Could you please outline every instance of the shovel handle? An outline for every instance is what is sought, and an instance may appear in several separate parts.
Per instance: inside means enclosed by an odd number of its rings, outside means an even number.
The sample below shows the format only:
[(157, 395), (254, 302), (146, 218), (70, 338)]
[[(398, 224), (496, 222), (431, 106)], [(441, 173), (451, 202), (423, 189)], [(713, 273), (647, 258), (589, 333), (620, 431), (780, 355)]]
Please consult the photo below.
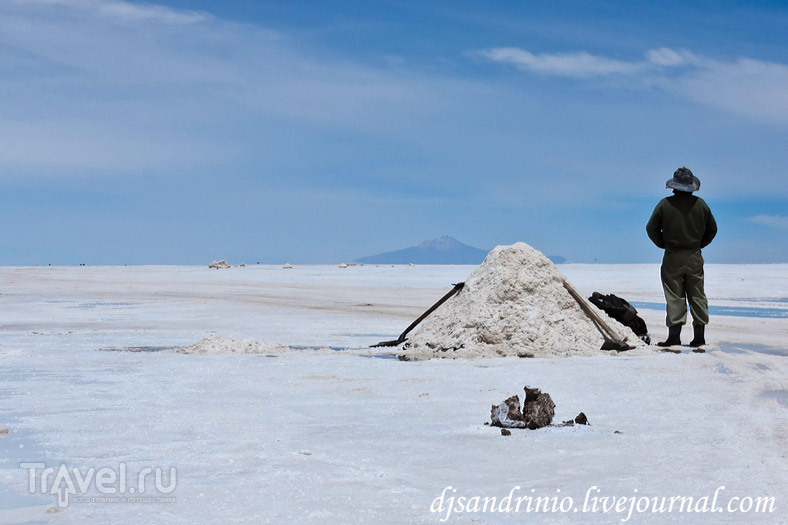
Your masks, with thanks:
[(375, 344), (371, 347), (392, 346), (396, 346), (407, 340), (407, 334), (412, 330), (434, 311), (446, 301), (458, 292), (464, 287), (464, 282), (461, 282), (454, 284), (453, 288), (447, 293), (437, 302), (427, 310), (404, 330), (401, 334), (398, 339), (391, 341), (386, 341)]
[(563, 285), (584, 311), (595, 322), (605, 338), (611, 340), (615, 343), (622, 343), (624, 342), (598, 314), (591, 308), (574, 288), (564, 279)]

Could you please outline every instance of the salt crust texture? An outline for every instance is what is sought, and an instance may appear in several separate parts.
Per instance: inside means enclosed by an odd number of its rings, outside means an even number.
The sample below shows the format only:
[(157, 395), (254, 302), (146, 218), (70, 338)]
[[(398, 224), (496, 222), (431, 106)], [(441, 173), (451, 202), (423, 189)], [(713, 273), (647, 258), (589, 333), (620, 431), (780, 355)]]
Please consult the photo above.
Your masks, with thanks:
[[(508, 246), (498, 246), (489, 253), (482, 264), (474, 270), (465, 282), (464, 288), (426, 319), (409, 341), (399, 347), (398, 355), (411, 360), (421, 360), (433, 358), (464, 358), (526, 355), (531, 354), (535, 357), (586, 355), (598, 355), (604, 339), (594, 325), (563, 286), (564, 277), (547, 257), (527, 244), (521, 242)], [(606, 319), (619, 336), (626, 334), (629, 343), (642, 346), (633, 334), (627, 334), (624, 328), (610, 319)]]
[(192, 344), (172, 350), (177, 353), (190, 354), (266, 354), (282, 352), (289, 350), (289, 347), (276, 343), (262, 342), (249, 339), (238, 339), (224, 338), (217, 336), (210, 336)]

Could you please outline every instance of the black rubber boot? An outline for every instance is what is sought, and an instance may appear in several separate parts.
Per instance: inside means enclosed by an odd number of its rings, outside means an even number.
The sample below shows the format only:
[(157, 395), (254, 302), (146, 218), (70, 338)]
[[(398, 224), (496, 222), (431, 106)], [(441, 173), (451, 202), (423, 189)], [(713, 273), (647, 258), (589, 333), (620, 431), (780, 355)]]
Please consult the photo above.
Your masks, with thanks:
[(705, 325), (693, 325), (694, 332), (694, 336), (693, 340), (688, 345), (693, 348), (697, 348), (705, 345)]
[(660, 347), (668, 347), (672, 346), (681, 345), (680, 336), (681, 331), (682, 327), (680, 324), (675, 326), (669, 327), (669, 331), (668, 338), (663, 342), (659, 342), (656, 344)]

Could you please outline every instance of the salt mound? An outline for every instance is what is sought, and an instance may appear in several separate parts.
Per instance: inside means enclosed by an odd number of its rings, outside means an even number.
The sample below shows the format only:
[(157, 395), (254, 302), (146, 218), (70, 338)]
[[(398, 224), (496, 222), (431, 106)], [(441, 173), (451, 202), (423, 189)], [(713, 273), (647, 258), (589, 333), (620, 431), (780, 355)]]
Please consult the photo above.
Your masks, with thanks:
[(225, 260), (217, 260), (212, 262), (208, 265), (209, 269), (221, 269), (230, 268), (230, 267), (229, 263)]
[[(532, 355), (536, 357), (553, 356), (589, 355), (599, 354), (603, 338), (595, 326), (563, 286), (564, 277), (547, 257), (527, 244), (521, 242), (508, 246), (498, 246), (489, 253), (482, 264), (472, 272), (459, 292), (427, 318), (411, 339), (400, 347), (402, 358), (416, 360), (439, 357), (443, 358)], [(636, 337), (631, 336), (628, 341), (634, 345)]]
[(216, 336), (209, 336), (195, 343), (173, 350), (178, 353), (189, 354), (264, 354), (275, 353), (289, 350), (289, 347), (276, 343), (262, 342), (249, 339), (236, 339), (224, 338)]

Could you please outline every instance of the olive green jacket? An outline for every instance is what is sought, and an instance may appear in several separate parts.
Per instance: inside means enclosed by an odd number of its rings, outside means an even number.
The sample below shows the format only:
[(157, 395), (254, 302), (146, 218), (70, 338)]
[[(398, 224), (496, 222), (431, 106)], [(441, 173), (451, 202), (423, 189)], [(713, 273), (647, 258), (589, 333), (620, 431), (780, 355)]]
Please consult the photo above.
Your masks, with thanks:
[(669, 250), (697, 250), (705, 247), (710, 243), (717, 233), (717, 227), (716, 222), (708, 206), (702, 198), (695, 196), (690, 193), (678, 192), (672, 196), (662, 199), (655, 208), (646, 226), (646, 231), (649, 237), (657, 247)]

